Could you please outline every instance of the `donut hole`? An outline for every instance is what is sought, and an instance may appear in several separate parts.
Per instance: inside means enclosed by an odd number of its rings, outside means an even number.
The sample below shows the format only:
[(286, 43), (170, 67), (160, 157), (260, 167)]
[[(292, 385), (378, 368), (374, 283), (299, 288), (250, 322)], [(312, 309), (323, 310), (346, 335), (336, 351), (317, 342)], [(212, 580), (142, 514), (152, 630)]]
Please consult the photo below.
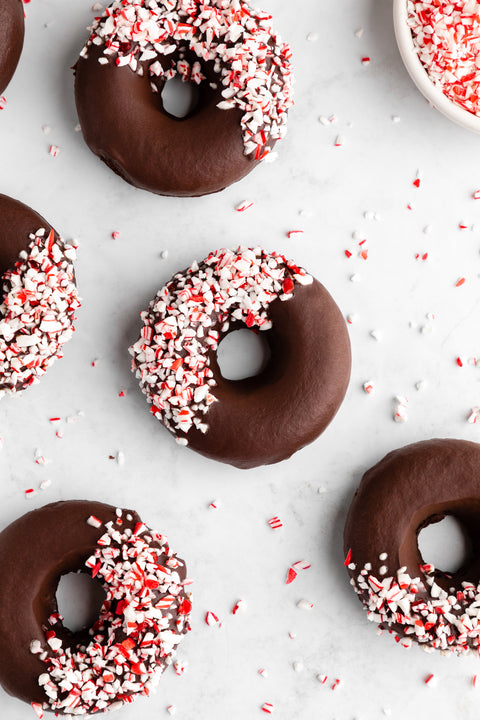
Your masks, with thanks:
[(217, 362), (223, 378), (227, 380), (237, 381), (256, 376), (262, 373), (270, 361), (271, 355), (270, 348), (264, 332), (257, 332), (247, 329), (240, 329), (229, 332), (220, 342), (217, 351)]
[(57, 589), (56, 596), (58, 611), (62, 617), (64, 627), (75, 633), (92, 626), (99, 617), (101, 607), (106, 598), (106, 594), (99, 582), (83, 572), (66, 574), (61, 577)]
[(430, 563), (441, 573), (452, 575), (467, 565), (472, 552), (472, 547), (468, 532), (462, 522), (453, 515), (435, 516), (428, 519), (427, 523), (420, 531), (418, 537), (418, 547), (424, 563)]
[(164, 83), (161, 93), (161, 98), (164, 112), (174, 118), (183, 119), (192, 114), (198, 106), (200, 97), (200, 90), (198, 85), (192, 82), (184, 81), (180, 75), (175, 75), (173, 78)]

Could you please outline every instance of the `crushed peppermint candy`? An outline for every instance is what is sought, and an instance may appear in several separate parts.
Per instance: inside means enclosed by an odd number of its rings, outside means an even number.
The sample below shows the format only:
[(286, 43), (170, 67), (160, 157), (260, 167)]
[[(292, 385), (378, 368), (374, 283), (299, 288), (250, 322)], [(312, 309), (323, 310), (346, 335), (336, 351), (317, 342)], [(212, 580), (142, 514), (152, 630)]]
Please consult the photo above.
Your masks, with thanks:
[(407, 8), (408, 14), (407, 23), (412, 33), (413, 41), (420, 60), (433, 84), (440, 89), (447, 98), (465, 110), (476, 115), (480, 115), (480, 17), (476, 0), (408, 0)]
[(252, 8), (248, 0), (140, 0), (115, 0), (92, 24), (90, 37), (80, 56), (86, 57), (91, 46), (103, 48), (98, 62), (105, 64), (111, 61), (118, 66), (129, 66), (133, 72), (166, 81), (178, 75), (185, 81), (190, 81), (199, 85), (207, 80), (206, 64), (212, 63), (214, 72), (223, 87), (217, 107), (223, 110), (238, 109), (242, 112), (241, 124), (245, 154), (262, 161), (269, 153), (271, 144), (285, 135), (288, 109), (293, 105), (292, 92), (293, 78), (290, 49), (273, 30), (270, 13)]
[(0, 309), (0, 397), (20, 391), (37, 382), (56, 359), (62, 357), (62, 347), (71, 337), (74, 330), (73, 324), (75, 311), (81, 306), (75, 284), (73, 262), (76, 258), (76, 251), (72, 245), (64, 243), (51, 229), (47, 236), (46, 229), (42, 228), (29, 236), (30, 242), (27, 250), (20, 252), (18, 262), (2, 276), (3, 298)]
[[(405, 648), (411, 647), (414, 641), (428, 651), (437, 650), (459, 654), (480, 653), (480, 616), (478, 610), (480, 603), (480, 585), (465, 581), (457, 589), (450, 588), (448, 592), (436, 582), (435, 567), (431, 564), (419, 565), (419, 577), (412, 578), (405, 567), (399, 568), (394, 575), (390, 574), (379, 579), (372, 572), (372, 563), (366, 563), (360, 571), (354, 564), (348, 566), (353, 587), (367, 610), (368, 619), (378, 624), (381, 629), (388, 629), (396, 636), (396, 640)], [(425, 681), (429, 685), (435, 677), (431, 674)]]
[[(170, 551), (165, 537), (150, 530), (141, 521), (126, 528), (121, 512), (116, 521), (104, 523), (105, 531), (99, 538), (93, 555), (84, 564), (103, 586), (106, 596), (98, 619), (89, 631), (90, 641), (73, 647), (70, 641), (63, 644), (63, 639), (53, 627), (58, 621), (58, 613), (51, 617), (43, 639), (31, 641), (30, 651), (46, 664), (46, 669), (37, 679), (47, 699), (37, 710), (50, 710), (60, 714), (83, 715), (118, 707), (131, 702), (139, 695), (149, 695), (156, 685), (162, 672), (172, 661), (171, 656), (182, 637), (189, 629), (190, 599), (184, 594), (181, 577), (184, 570), (184, 563)], [(86, 522), (97, 528), (97, 519), (92, 516)]]
[(296, 283), (309, 286), (314, 280), (306, 271), (276, 252), (268, 253), (260, 248), (239, 248), (235, 251), (224, 249), (211, 253), (201, 264), (195, 263), (184, 273), (178, 273), (159, 291), (147, 310), (140, 314), (144, 324), (139, 340), (130, 348), (132, 367), (151, 406), (151, 411), (184, 445), (188, 444), (187, 434), (192, 427), (203, 433), (208, 432), (207, 415), (210, 408), (217, 400), (214, 393), (216, 383), (209, 359), (217, 350), (222, 337), (228, 332), (231, 323), (243, 322), (248, 327), (264, 331), (273, 327), (269, 315), (269, 306), (274, 300), (287, 301), (293, 297)]

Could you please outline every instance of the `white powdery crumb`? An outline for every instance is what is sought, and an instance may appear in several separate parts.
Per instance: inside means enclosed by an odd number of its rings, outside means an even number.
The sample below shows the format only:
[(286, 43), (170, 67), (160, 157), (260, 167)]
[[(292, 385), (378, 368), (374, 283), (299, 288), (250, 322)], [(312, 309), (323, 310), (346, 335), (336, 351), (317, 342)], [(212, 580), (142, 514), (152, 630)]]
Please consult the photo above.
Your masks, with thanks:
[(425, 389), (426, 385), (426, 381), (422, 380), (415, 382), (415, 387), (417, 391), (421, 391)]
[(39, 488), (42, 492), (43, 491), (49, 488), (52, 484), (52, 483), (51, 479), (46, 479), (40, 483)]
[(314, 42), (318, 41), (319, 36), (318, 33), (314, 32), (310, 32), (307, 36), (307, 38), (306, 38), (308, 42)]
[(303, 672), (304, 668), (304, 664), (303, 663), (299, 661), (294, 661), (292, 667), (293, 665), (293, 668), (296, 673), (300, 673)]
[(42, 128), (42, 132), (46, 135), (48, 135), (51, 131), (52, 130), (51, 126), (47, 125), (43, 125)]
[(118, 451), (116, 455), (116, 459), (117, 465), (122, 466), (125, 464), (125, 456), (123, 452), (124, 451)]
[(380, 342), (382, 338), (382, 334), (381, 331), (377, 330), (373, 330), (371, 331), (370, 332), (370, 336), (378, 342)]
[(160, 257), (162, 259), (167, 259), (169, 255), (169, 254), (168, 250), (163, 250), (162, 252), (161, 250)]
[(354, 36), (359, 39), (361, 39), (362, 38), (364, 33), (364, 29), (360, 27), (356, 31), (355, 29)]

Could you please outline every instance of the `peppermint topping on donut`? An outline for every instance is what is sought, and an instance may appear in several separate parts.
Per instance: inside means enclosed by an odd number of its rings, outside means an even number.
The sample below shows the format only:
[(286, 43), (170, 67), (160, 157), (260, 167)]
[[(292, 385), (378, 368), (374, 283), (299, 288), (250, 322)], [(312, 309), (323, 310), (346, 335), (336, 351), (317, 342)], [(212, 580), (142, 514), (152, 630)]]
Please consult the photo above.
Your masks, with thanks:
[(133, 528), (118, 529), (124, 524), (122, 518), (118, 516), (116, 523), (108, 522), (93, 554), (85, 563), (93, 578), (99, 580), (107, 594), (99, 616), (89, 634), (91, 638), (88, 644), (73, 647), (62, 640), (51, 627), (58, 621), (51, 622), (45, 633), (45, 642), (32, 641), (31, 652), (38, 655), (46, 665), (46, 671), (39, 676), (38, 681), (48, 698), (43, 708), (73, 715), (82, 715), (113, 708), (132, 701), (140, 694), (149, 695), (166, 666), (172, 663), (172, 654), (185, 633), (189, 630), (190, 599), (185, 595), (179, 572), (184, 565), (169, 549), (166, 537), (151, 531), (141, 522)]
[[(249, 0), (119, 0), (115, 0), (93, 24), (90, 37), (80, 56), (86, 56), (90, 45), (103, 46), (103, 54), (98, 61), (104, 65), (111, 57), (118, 66), (127, 66), (142, 76), (146, 65), (150, 76), (168, 80), (179, 74), (186, 80), (199, 84), (206, 80), (201, 66), (211, 62), (224, 90), (218, 107), (225, 110), (236, 108), (243, 112), (241, 123), (245, 155), (253, 154), (256, 160), (261, 160), (271, 151), (267, 143), (283, 138), (286, 132), (287, 111), (293, 105), (292, 94), (293, 80), (290, 49), (273, 30), (269, 14), (251, 7)], [(158, 61), (173, 55), (170, 63)], [(199, 60), (189, 63), (192, 52)]]
[(352, 585), (366, 608), (369, 620), (378, 623), (382, 629), (391, 629), (396, 635), (397, 640), (403, 647), (410, 647), (414, 641), (420, 644), (425, 651), (439, 650), (460, 654), (480, 651), (480, 583), (463, 582), (460, 590), (451, 589), (447, 593), (435, 580), (435, 569), (433, 565), (421, 565), (419, 569), (423, 577), (411, 578), (405, 567), (400, 568), (394, 576), (390, 575), (378, 579), (372, 572), (372, 565), (368, 562), (359, 573), (354, 564), (349, 564)]
[(480, 19), (477, 0), (436, 0), (416, 1), (408, 0), (408, 25), (411, 29), (415, 47), (419, 57), (433, 83), (453, 102), (473, 114), (480, 115)]
[(74, 314), (80, 303), (75, 283), (73, 262), (76, 258), (75, 248), (56, 237), (53, 228), (46, 237), (45, 229), (40, 229), (30, 236), (31, 241), (27, 251), (22, 251), (13, 269), (8, 270), (2, 277), (3, 291), (3, 301), (0, 307), (0, 398), (7, 393), (12, 394), (38, 381), (55, 359), (63, 356), (61, 347), (72, 337)]
[(273, 326), (268, 313), (270, 304), (277, 299), (285, 301), (293, 297), (295, 282), (304, 285), (313, 283), (313, 279), (306, 271), (276, 252), (268, 253), (260, 248), (250, 249), (240, 248), (236, 251), (224, 249), (212, 253), (199, 265), (195, 262), (186, 272), (177, 274), (160, 290), (147, 311), (141, 314), (144, 325), (139, 340), (129, 349), (132, 356), (132, 367), (148, 400), (152, 405), (151, 412), (174, 433), (186, 434), (193, 427), (204, 433), (209, 429), (204, 417), (216, 399), (213, 390), (216, 384), (210, 365), (210, 357), (217, 350), (221, 337), (227, 333), (232, 322), (243, 322), (249, 328), (268, 330)]

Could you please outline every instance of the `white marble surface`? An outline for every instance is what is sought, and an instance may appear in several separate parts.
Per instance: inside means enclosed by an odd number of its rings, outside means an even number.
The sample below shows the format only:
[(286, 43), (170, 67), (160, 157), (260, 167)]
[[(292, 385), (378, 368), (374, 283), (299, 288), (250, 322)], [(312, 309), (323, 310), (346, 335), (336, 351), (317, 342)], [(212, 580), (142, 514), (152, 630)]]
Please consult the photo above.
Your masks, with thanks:
[[(173, 547), (185, 557), (196, 587), (192, 631), (178, 654), (189, 666), (182, 678), (167, 671), (155, 696), (121, 711), (123, 720), (168, 718), (167, 706), (176, 705), (179, 720), (262, 718), (261, 704), (272, 702), (276, 717), (288, 720), (430, 717), (478, 718), (479, 691), (472, 688), (472, 676), (480, 671), (478, 659), (446, 659), (400, 648), (388, 637), (378, 638), (350, 589), (342, 560), (342, 529), (348, 505), (363, 472), (393, 447), (437, 435), (479, 440), (480, 426), (465, 422), (472, 406), (480, 404), (480, 370), (467, 363), (480, 349), (479, 232), (470, 228), (479, 221), (480, 203), (471, 197), (480, 186), (478, 138), (451, 124), (426, 104), (407, 76), (395, 46), (389, 0), (341, 0), (337, 2), (264, 0), (264, 5), (275, 13), (278, 28), (294, 47), (296, 71), (296, 106), (276, 164), (261, 167), (240, 183), (215, 196), (193, 200), (162, 198), (132, 189), (91, 155), (77, 132), (70, 69), (85, 37), (93, 0), (33, 0), (27, 7), (27, 36), (21, 64), (7, 92), (8, 107), (0, 113), (1, 190), (37, 208), (66, 237), (79, 239), (78, 282), (84, 300), (74, 339), (40, 385), (0, 404), (0, 433), (5, 443), (0, 459), (0, 526), (28, 510), (52, 500), (87, 497), (137, 509), (149, 524), (168, 534)], [(280, 465), (244, 472), (209, 461), (177, 446), (152, 418), (129, 370), (128, 344), (138, 336), (138, 313), (172, 273), (219, 246), (254, 242), (289, 254), (327, 285), (345, 314), (357, 315), (351, 329), (353, 368), (350, 391), (335, 421), (315, 443)], [(23, 720), (34, 716), (28, 706), (1, 694), (1, 718)], [(393, 423), (393, 396), (408, 396), (408, 423)], [(288, 566), (301, 558), (313, 563), (291, 586), (284, 585)], [(367, 238), (368, 260), (359, 259), (354, 230)], [(23, 491), (49, 478), (52, 486), (26, 499)], [(223, 620), (220, 630), (203, 623), (209, 609)], [(240, 215), (233, 208), (247, 197), (256, 201), (252, 209)], [(247, 612), (233, 616), (231, 608), (240, 597), (247, 601)], [(266, 522), (273, 514), (281, 517), (284, 527), (274, 532)], [(34, 464), (36, 448), (52, 461), (44, 467)], [(47, 419), (61, 415), (62, 440)], [(311, 613), (295, 607), (302, 597), (315, 604)], [(429, 672), (440, 678), (435, 689), (423, 684)], [(47, 154), (51, 142), (62, 149), (57, 159)], [(367, 396), (361, 385), (372, 380), (376, 393)], [(337, 120), (326, 128), (318, 119), (333, 114)], [(305, 235), (289, 240), (286, 232), (303, 228)], [(378, 222), (364, 217), (367, 210), (380, 214)], [(329, 675), (325, 687), (315, 679), (318, 673)], [(208, 510), (210, 501), (221, 500), (219, 511)], [(108, 458), (122, 451), (125, 465)], [(419, 190), (412, 185), (418, 170), (422, 172)], [(426, 252), (428, 261), (415, 261), (415, 254)], [(344, 137), (343, 147), (333, 147), (338, 134)], [(466, 359), (463, 369), (455, 365), (457, 355)], [(342, 682), (334, 692), (329, 688), (336, 677)], [(303, 672), (294, 672), (293, 662), (303, 663)], [(370, 336), (372, 329), (381, 332), (380, 342)]]

